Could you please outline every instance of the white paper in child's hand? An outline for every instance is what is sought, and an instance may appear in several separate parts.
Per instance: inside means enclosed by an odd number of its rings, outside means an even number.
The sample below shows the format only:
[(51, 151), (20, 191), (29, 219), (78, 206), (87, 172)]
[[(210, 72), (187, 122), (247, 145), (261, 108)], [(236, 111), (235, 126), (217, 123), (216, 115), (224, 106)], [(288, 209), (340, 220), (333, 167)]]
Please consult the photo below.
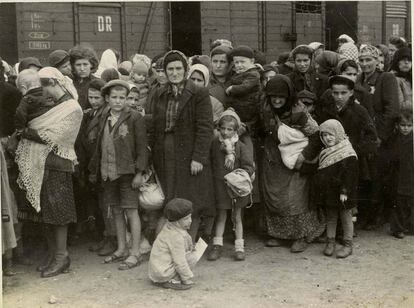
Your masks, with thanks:
[(194, 252), (196, 259), (197, 263), (198, 262), (204, 253), (208, 245), (207, 244), (202, 238), (199, 238), (199, 239), (196, 244), (194, 248), (195, 251)]

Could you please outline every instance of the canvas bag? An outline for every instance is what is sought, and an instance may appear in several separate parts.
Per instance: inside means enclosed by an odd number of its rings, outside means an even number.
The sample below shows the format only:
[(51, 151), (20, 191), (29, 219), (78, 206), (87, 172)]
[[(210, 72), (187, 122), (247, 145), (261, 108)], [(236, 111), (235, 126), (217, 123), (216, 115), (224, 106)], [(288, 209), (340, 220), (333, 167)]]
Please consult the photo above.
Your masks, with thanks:
[[(147, 178), (147, 182), (142, 184), (139, 189), (139, 203), (142, 208), (149, 211), (153, 211), (158, 210), (162, 208), (164, 203), (165, 197), (163, 192), (157, 175), (155, 171), (151, 167), (150, 174)], [(148, 180), (151, 176), (153, 173), (156, 182), (148, 182)]]

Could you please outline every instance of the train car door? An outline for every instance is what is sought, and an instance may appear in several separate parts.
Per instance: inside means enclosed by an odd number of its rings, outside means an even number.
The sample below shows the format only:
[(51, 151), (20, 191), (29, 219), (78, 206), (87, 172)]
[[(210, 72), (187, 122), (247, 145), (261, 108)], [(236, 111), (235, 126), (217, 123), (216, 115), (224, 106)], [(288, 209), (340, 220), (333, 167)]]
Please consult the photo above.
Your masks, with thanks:
[(170, 29), (172, 38), (172, 47), (183, 52), (186, 56), (201, 55), (201, 21), (200, 2), (171, 2), (171, 25)]
[(111, 48), (115, 49), (122, 55), (121, 26), (121, 6), (116, 4), (111, 4), (79, 3), (79, 9), (78, 13), (79, 17), (79, 39), (80, 43), (88, 43), (92, 45), (98, 54), (99, 57), (104, 50)]

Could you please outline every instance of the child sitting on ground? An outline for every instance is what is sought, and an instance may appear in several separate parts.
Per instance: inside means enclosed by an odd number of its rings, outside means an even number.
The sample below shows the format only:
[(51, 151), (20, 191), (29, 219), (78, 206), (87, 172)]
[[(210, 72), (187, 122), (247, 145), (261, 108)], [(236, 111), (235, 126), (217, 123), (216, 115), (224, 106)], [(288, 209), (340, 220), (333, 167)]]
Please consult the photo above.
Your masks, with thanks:
[(191, 217), (192, 211), (192, 203), (186, 199), (176, 198), (168, 202), (164, 210), (164, 215), (168, 221), (167, 221), (158, 235), (153, 245), (149, 261), (149, 277), (152, 282), (162, 287), (178, 290), (183, 290), (191, 288), (193, 275), (192, 269), (195, 265), (197, 259), (193, 250), (192, 238), (187, 231), (190, 227), (192, 221)]
[(413, 145), (413, 113), (412, 108), (405, 108), (400, 111), (398, 119), (396, 131), (386, 146), (390, 149), (390, 166), (389, 187), (392, 187), (391, 198), (393, 205), (391, 211), (391, 232), (394, 237), (401, 239), (405, 237), (405, 232), (414, 233), (414, 204), (413, 200), (414, 174)]
[[(129, 91), (129, 84), (122, 80), (112, 80), (102, 88), (102, 93), (109, 106), (108, 111), (101, 117), (99, 137), (97, 143), (97, 149), (89, 164), (90, 182), (96, 182), (98, 178), (102, 181), (103, 199), (106, 205), (111, 208), (114, 215), (118, 246), (116, 251), (104, 260), (105, 263), (123, 261), (119, 267), (120, 271), (138, 266), (142, 259), (139, 249), (141, 238), (141, 225), (138, 210), (139, 197), (138, 190), (143, 181), (142, 176), (143, 171), (146, 170), (148, 161), (146, 128), (143, 117), (138, 113), (126, 107), (126, 101)], [(131, 234), (131, 248), (129, 252), (126, 243), (126, 227), (125, 216), (127, 217)]]
[(336, 252), (336, 258), (345, 258), (352, 254), (353, 225), (352, 216), (352, 209), (356, 207), (357, 203), (358, 167), (358, 160), (357, 155), (350, 142), (340, 122), (331, 118), (320, 125), (320, 137), (325, 147), (321, 152), (319, 158), (319, 165), (317, 173), (313, 182), (316, 183), (316, 203), (326, 208), (327, 220), (327, 243), (323, 253), (327, 256), (332, 256), (335, 251), (335, 240), (338, 216), (340, 217), (343, 230), (343, 240), (344, 246)]
[(258, 93), (260, 90), (260, 73), (254, 63), (254, 52), (249, 46), (240, 46), (230, 51), (230, 56), (234, 64), (235, 73), (232, 77), (230, 81), (231, 86), (226, 89), (226, 94), (230, 97), (228, 100), (228, 107), (232, 107), (239, 116), (242, 122), (247, 124), (248, 128), (257, 120), (259, 113)]
[(245, 259), (244, 246), (242, 216), (242, 208), (248, 205), (250, 201), (249, 196), (232, 199), (228, 194), (224, 176), (236, 169), (240, 168), (246, 171), (251, 178), (254, 171), (254, 164), (253, 155), (242, 142), (239, 141), (239, 137), (237, 132), (241, 124), (239, 116), (230, 108), (223, 112), (218, 121), (219, 135), (214, 138), (212, 145), (212, 164), (216, 201), (216, 206), (218, 213), (216, 224), (215, 236), (213, 239), (213, 247), (208, 256), (208, 260), (213, 261), (220, 258), (223, 244), (223, 238), (228, 210), (232, 210), (233, 221), (235, 232), (235, 260), (242, 261)]

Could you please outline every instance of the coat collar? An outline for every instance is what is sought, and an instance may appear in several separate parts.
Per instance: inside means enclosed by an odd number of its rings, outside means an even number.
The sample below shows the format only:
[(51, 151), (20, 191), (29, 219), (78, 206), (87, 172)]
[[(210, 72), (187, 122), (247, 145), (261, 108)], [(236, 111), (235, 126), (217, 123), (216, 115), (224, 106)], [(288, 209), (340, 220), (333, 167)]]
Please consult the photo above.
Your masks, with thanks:
[[(128, 109), (123, 110), (120, 116), (113, 129), (113, 131), (116, 131), (122, 123), (128, 119), (131, 115), (132, 111), (128, 108)], [(105, 124), (110, 114), (110, 109), (109, 107), (106, 111), (105, 120)]]
[[(177, 116), (178, 117), (185, 106), (191, 98), (196, 92), (198, 88), (195, 85), (191, 80), (187, 80), (181, 95), (178, 97), (179, 102)], [(169, 90), (168, 85), (166, 85), (161, 88), (159, 96), (167, 95)]]

